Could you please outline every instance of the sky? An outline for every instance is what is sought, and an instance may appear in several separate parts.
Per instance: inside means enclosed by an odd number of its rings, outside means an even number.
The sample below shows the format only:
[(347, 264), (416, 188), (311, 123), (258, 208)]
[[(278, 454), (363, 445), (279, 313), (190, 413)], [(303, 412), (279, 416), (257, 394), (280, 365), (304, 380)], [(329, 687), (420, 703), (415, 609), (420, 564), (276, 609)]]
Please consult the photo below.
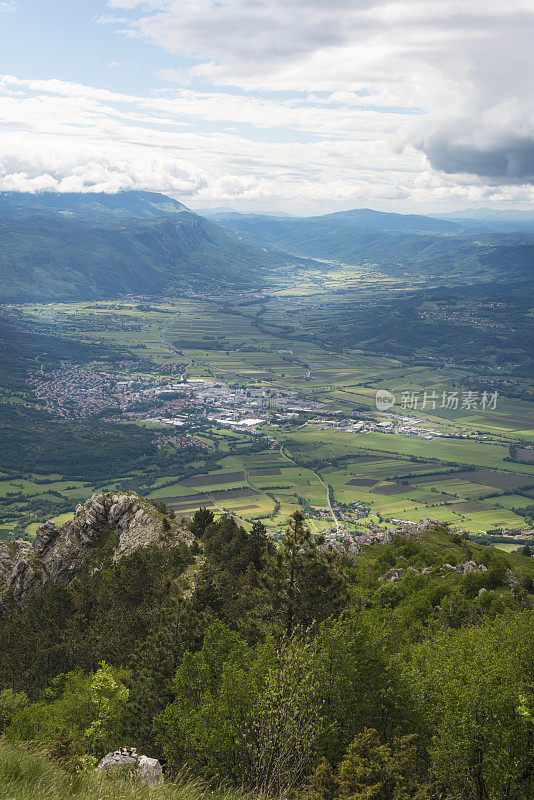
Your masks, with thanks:
[(478, 207), (534, 209), (534, 0), (212, 0), (0, 0), (0, 191), (111, 192), (134, 189), (163, 192), (196, 209), (215, 207), (300, 214), (315, 214), (360, 207), (406, 212), (449, 211)]

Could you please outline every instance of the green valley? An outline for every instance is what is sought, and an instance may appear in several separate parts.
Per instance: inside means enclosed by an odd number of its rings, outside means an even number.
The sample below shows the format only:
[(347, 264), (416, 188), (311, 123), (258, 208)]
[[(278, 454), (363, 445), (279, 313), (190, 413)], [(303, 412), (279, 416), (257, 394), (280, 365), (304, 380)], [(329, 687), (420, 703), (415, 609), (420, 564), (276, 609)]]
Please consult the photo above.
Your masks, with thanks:
[[(4, 320), (12, 336), (32, 347), (19, 366), (26, 383), (4, 387), (3, 401), (12, 407), (3, 465), (2, 536), (18, 535), (31, 533), (37, 521), (66, 513), (76, 498), (100, 487), (135, 489), (166, 502), (185, 516), (204, 504), (218, 513), (231, 513), (248, 528), (257, 519), (279, 533), (291, 512), (304, 507), (313, 530), (336, 536), (341, 529), (355, 536), (376, 536), (390, 524), (430, 517), (467, 530), (472, 536), (519, 543), (533, 534), (534, 464), (512, 456), (518, 446), (527, 454), (534, 435), (534, 416), (525, 367), (528, 353), (510, 348), (505, 358), (478, 365), (459, 348), (441, 358), (419, 348), (410, 352), (410, 327), (402, 326), (407, 346), (380, 353), (364, 339), (332, 324), (350, 305), (372, 325), (373, 308), (389, 302), (392, 295), (417, 296), (417, 285), (383, 279), (378, 271), (326, 266), (323, 274), (301, 267), (294, 277), (282, 276), (271, 289), (225, 293), (196, 292), (195, 296), (70, 303), (27, 304), (4, 309)], [(395, 396), (395, 404), (385, 411), (376, 410), (376, 392), (384, 388)], [(116, 437), (117, 447), (103, 447), (99, 463), (98, 431)], [(68, 359), (48, 355), (51, 341), (62, 341)], [(37, 434), (40, 424), (51, 447), (40, 456)], [(461, 335), (469, 320), (452, 316), (447, 323)], [(458, 408), (440, 408), (442, 397), (456, 393)], [(33, 437), (34, 445), (20, 458), (23, 436)], [(497, 407), (482, 407), (483, 392), (488, 399), (498, 393)], [(473, 326), (483, 319), (475, 303), (470, 309)], [(92, 424), (87, 448), (83, 442), (88, 421)], [(462, 409), (462, 396), (479, 399)], [(70, 441), (53, 456), (63, 435)], [(525, 324), (529, 309), (523, 296)], [(418, 322), (412, 310), (405, 318)], [(508, 313), (509, 325), (519, 319)]]

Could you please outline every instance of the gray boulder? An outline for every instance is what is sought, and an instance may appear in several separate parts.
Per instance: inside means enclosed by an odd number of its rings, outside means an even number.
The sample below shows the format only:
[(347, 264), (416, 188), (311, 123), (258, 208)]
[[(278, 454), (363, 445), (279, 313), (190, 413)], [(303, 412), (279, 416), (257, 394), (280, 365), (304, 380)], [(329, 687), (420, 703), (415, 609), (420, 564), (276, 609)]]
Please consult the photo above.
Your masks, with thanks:
[(137, 764), (137, 771), (141, 779), (145, 782), (151, 784), (161, 783), (163, 780), (163, 773), (161, 763), (156, 759), (141, 755)]
[(401, 568), (393, 568), (389, 570), (383, 575), (378, 579), (380, 584), (387, 582), (397, 582), (405, 574), (405, 570)]
[(128, 747), (123, 747), (118, 750), (106, 754), (97, 765), (96, 770), (102, 772), (109, 772), (124, 767), (132, 767), (137, 769), (138, 757), (136, 749)]
[(468, 561), (455, 567), (455, 571), (460, 574), (466, 574), (479, 571), (477, 564), (473, 561)]
[(100, 772), (109, 773), (122, 768), (128, 768), (137, 774), (140, 780), (148, 784), (157, 784), (163, 782), (163, 774), (161, 765), (157, 759), (151, 758), (143, 755), (139, 756), (135, 748), (127, 747), (123, 747), (118, 750), (105, 755), (97, 765), (96, 770)]

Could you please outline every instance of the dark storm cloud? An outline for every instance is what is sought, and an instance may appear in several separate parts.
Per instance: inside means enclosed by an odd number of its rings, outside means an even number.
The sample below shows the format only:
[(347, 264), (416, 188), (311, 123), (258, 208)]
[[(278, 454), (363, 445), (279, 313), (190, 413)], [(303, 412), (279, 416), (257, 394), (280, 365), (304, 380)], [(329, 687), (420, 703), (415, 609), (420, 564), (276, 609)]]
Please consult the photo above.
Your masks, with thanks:
[(433, 138), (418, 147), (424, 152), (433, 168), (449, 174), (464, 173), (480, 176), (491, 182), (514, 183), (534, 183), (534, 138), (521, 138), (513, 136), (493, 147), (485, 148), (464, 144), (458, 144), (442, 135)]

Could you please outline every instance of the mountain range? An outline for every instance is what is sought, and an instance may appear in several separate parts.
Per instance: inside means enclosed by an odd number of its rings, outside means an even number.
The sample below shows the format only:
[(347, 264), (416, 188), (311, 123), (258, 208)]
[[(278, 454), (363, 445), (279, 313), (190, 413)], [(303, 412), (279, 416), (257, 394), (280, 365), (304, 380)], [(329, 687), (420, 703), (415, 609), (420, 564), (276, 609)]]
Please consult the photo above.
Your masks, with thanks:
[(98, 299), (127, 294), (155, 295), (211, 288), (226, 289), (260, 288), (269, 284), (280, 270), (291, 270), (296, 266), (325, 268), (313, 259), (372, 265), (390, 275), (412, 275), (431, 281), (469, 283), (476, 281), (529, 281), (534, 261), (534, 230), (528, 229), (528, 218), (511, 219), (505, 224), (525, 226), (525, 230), (503, 232), (492, 228), (490, 218), (469, 219), (467, 223), (446, 216), (407, 215), (359, 209), (305, 218), (247, 214), (217, 210), (201, 216), (172, 198), (151, 192), (130, 191), (111, 194), (0, 193), (0, 302)]
[(248, 287), (262, 284), (269, 271), (286, 263), (287, 257), (265, 252), (226, 233), (218, 226), (165, 196), (142, 192), (126, 192), (113, 195), (92, 194), (74, 195), (30, 195), (7, 193), (0, 195), (0, 301), (11, 302), (104, 298), (126, 293), (151, 295), (210, 286)]
[(292, 218), (261, 215), (230, 213), (215, 213), (210, 218), (229, 234), (237, 236), (253, 245), (289, 252), (302, 257), (338, 261), (348, 264), (372, 264), (391, 275), (409, 274), (421, 277), (469, 283), (473, 280), (524, 280), (529, 278), (534, 264), (534, 222), (529, 230), (514, 232), (503, 232), (491, 230), (484, 224), (475, 232), (472, 225), (467, 227), (454, 220), (374, 211), (367, 209), (356, 210), (305, 218)]

